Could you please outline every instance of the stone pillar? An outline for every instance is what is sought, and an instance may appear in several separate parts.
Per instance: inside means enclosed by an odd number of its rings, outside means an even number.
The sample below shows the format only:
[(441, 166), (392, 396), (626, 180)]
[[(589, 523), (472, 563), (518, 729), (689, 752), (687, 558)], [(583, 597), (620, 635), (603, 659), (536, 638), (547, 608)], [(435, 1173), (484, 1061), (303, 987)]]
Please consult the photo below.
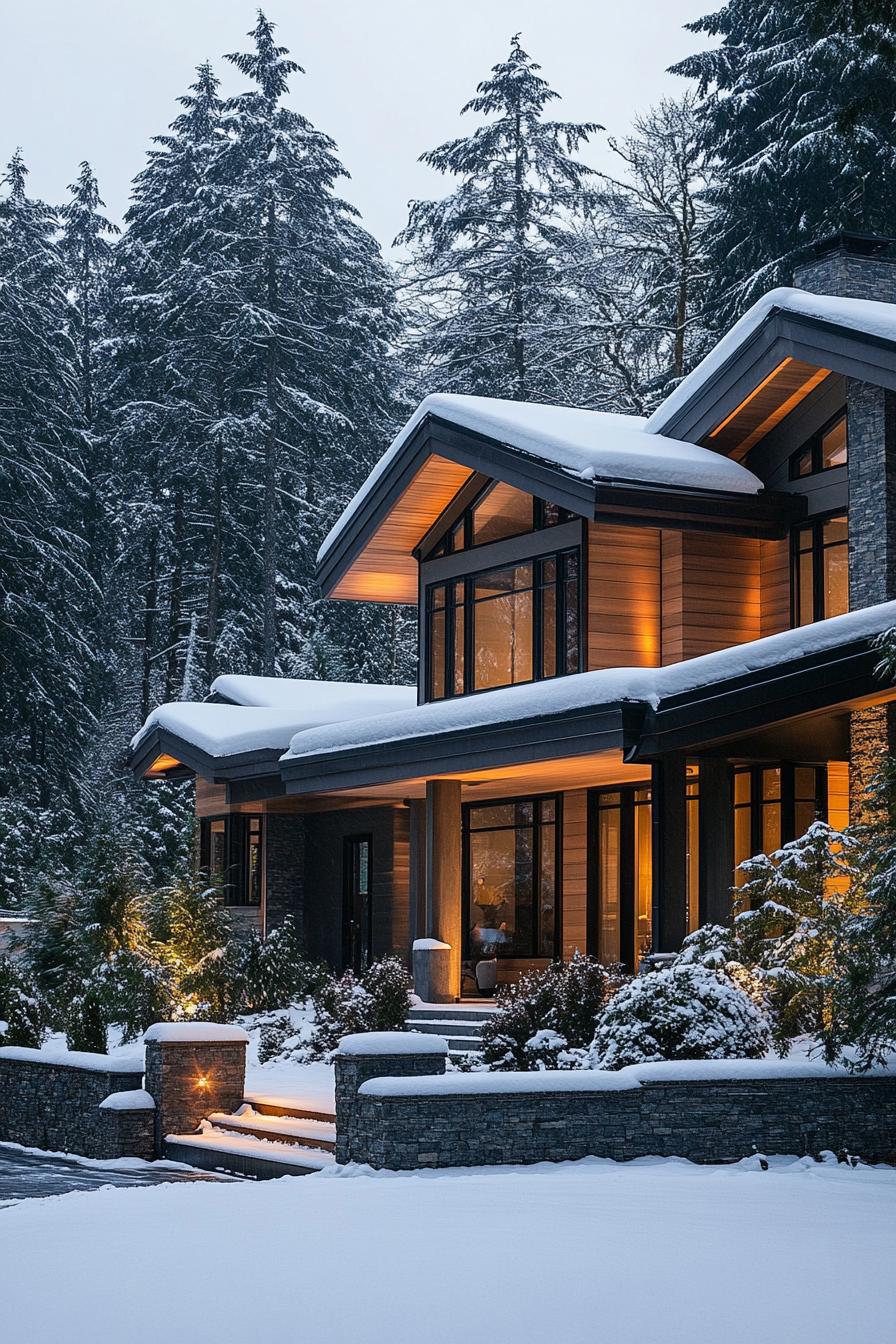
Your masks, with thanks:
[[(848, 388), (849, 472), (849, 530), (850, 609), (858, 609), (896, 598), (896, 393), (851, 379)], [(880, 771), (885, 757), (896, 750), (896, 705), (891, 703), (853, 712), (850, 717), (850, 823), (859, 823), (868, 811), (868, 785)]]
[(461, 784), (455, 780), (432, 779), (426, 783), (426, 862), (427, 924), (426, 935), (450, 946), (449, 975), (446, 1001), (452, 1001), (460, 996), (461, 978), (462, 908), (461, 849)]
[(653, 849), (653, 952), (673, 952), (678, 950), (687, 932), (687, 823), (686, 800), (686, 757), (674, 752), (653, 763), (651, 788)]
[(725, 757), (706, 756), (699, 759), (699, 843), (700, 923), (728, 924), (732, 914), (733, 856), (733, 808), (731, 792), (731, 768)]
[(381, 1077), (413, 1077), (443, 1075), (446, 1071), (448, 1043), (438, 1036), (412, 1032), (355, 1033), (341, 1039), (335, 1056), (336, 1160), (340, 1165), (355, 1160), (368, 1161), (367, 1148), (357, 1127), (357, 1093), (362, 1084), (371, 1079)]
[(155, 1137), (157, 1155), (163, 1154), (165, 1135), (194, 1132), (203, 1118), (216, 1111), (232, 1112), (242, 1104), (244, 1095), (247, 1034), (239, 1028), (211, 1023), (161, 1023), (153, 1025), (146, 1034), (145, 1086), (155, 1103)]
[(264, 929), (265, 935), (280, 926), (288, 914), (292, 916), (300, 937), (304, 936), (304, 879), (305, 819), (303, 815), (270, 813), (265, 816), (265, 868)]

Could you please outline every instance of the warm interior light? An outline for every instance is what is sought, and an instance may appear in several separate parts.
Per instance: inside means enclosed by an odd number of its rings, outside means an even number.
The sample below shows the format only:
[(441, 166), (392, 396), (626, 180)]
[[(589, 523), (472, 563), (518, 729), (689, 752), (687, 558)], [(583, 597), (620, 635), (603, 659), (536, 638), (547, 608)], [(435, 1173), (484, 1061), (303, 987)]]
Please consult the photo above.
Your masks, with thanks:
[(168, 754), (163, 753), (156, 757), (145, 773), (149, 776), (161, 774), (173, 768), (181, 765), (181, 762), (176, 758)]
[(197, 1078), (196, 1087), (200, 1090), (208, 1090), (210, 1083), (207, 1075), (201, 1075)]

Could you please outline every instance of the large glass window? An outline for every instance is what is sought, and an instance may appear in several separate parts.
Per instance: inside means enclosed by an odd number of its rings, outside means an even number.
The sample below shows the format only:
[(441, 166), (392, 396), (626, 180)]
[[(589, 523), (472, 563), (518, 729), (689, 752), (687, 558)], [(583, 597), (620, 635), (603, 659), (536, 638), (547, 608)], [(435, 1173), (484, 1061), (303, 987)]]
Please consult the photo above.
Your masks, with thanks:
[(495, 482), (484, 489), (445, 529), (437, 542), (430, 547), (424, 558), (428, 560), (558, 525), (572, 520), (577, 515), (553, 502), (538, 499), (504, 482)]
[(734, 825), (734, 885), (742, 887), (747, 877), (738, 867), (742, 862), (760, 853), (772, 853), (786, 843), (804, 834), (814, 820), (826, 817), (826, 771), (824, 767), (786, 764), (738, 767), (734, 772), (733, 791)]
[(577, 672), (580, 666), (580, 562), (578, 548), (430, 586), (426, 594), (427, 630), (428, 698), (432, 700)]
[(204, 818), (200, 824), (200, 865), (208, 874), (210, 882), (220, 889), (224, 903), (229, 906), (258, 906), (262, 903), (264, 875), (264, 820), (262, 816), (232, 813), (222, 817)]
[(467, 805), (464, 811), (466, 927), (468, 932), (468, 953), (475, 958), (496, 957), (554, 958), (557, 947), (558, 868), (558, 801), (555, 797), (518, 799), (479, 806)]
[(792, 582), (794, 624), (799, 626), (844, 613), (849, 610), (848, 528), (846, 513), (800, 525), (794, 532)]
[(652, 897), (653, 891), (651, 790), (646, 787), (630, 787), (617, 790), (601, 790), (592, 795), (591, 825), (593, 829), (597, 910), (597, 955), (605, 964), (620, 961), (635, 970), (652, 947)]
[(846, 465), (848, 457), (847, 417), (845, 413), (840, 413), (830, 421), (806, 444), (790, 457), (790, 479), (799, 479), (819, 472)]

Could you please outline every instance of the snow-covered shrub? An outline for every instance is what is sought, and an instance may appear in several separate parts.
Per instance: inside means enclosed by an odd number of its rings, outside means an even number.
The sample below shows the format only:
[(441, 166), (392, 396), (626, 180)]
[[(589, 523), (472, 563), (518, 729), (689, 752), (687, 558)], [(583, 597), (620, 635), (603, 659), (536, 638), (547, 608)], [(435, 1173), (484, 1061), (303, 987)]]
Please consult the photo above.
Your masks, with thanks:
[(43, 1040), (47, 1025), (47, 1013), (38, 993), (30, 982), (21, 963), (6, 955), (0, 955), (0, 1045), (38, 1048)]
[(592, 1042), (597, 1015), (628, 978), (622, 965), (605, 966), (595, 959), (576, 952), (568, 962), (553, 962), (546, 969), (526, 972), (516, 982), (501, 989), (497, 1003), (497, 1010), (482, 1027), (483, 1060), (492, 1070), (524, 1070), (581, 1066), (582, 1054)]
[(303, 1002), (320, 987), (327, 975), (326, 967), (305, 957), (300, 936), (293, 917), (289, 915), (264, 940), (253, 934), (246, 944), (245, 986), (243, 1012), (255, 1013), (284, 1008), (290, 1004)]
[(675, 965), (702, 965), (723, 974), (765, 1011), (769, 1011), (768, 997), (764, 981), (756, 970), (739, 959), (741, 952), (734, 928), (718, 925), (704, 925), (687, 936), (675, 960)]
[(343, 1035), (361, 1032), (405, 1030), (410, 1003), (410, 979), (407, 969), (399, 957), (393, 955), (376, 962), (358, 979), (350, 970), (338, 978), (328, 978), (313, 995), (314, 1023), (309, 1049), (311, 1057), (322, 1058), (334, 1050)]
[(770, 1037), (768, 1020), (760, 1008), (723, 973), (697, 963), (678, 963), (664, 970), (637, 977), (620, 989), (599, 1017), (590, 1053), (590, 1066), (600, 1069), (616, 1069), (632, 1064), (655, 1061), (761, 1057), (768, 1049)]

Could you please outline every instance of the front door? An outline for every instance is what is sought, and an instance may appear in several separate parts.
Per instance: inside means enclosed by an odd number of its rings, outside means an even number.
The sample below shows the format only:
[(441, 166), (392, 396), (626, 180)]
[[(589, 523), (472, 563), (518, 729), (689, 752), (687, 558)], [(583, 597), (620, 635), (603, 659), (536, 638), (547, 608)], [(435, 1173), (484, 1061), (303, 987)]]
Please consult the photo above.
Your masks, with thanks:
[(344, 968), (353, 970), (358, 975), (372, 963), (371, 935), (371, 864), (372, 842), (369, 834), (346, 837), (344, 849), (343, 963)]

